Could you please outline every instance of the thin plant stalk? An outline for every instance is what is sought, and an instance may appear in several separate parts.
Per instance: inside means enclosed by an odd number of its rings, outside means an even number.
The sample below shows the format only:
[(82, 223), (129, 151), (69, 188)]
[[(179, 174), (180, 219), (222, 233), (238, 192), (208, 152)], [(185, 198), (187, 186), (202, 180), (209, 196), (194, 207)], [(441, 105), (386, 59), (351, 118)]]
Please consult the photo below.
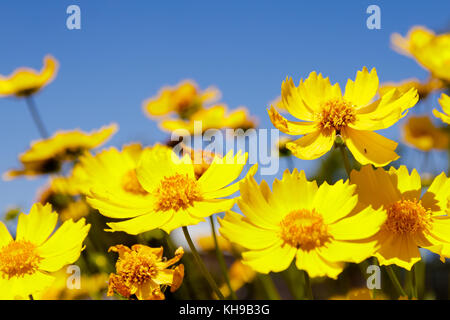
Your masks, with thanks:
[(40, 116), (36, 105), (32, 97), (33, 96), (27, 96), (25, 99), (28, 109), (37, 128), (42, 138), (45, 139), (49, 137), (48, 132)]
[(385, 268), (386, 272), (387, 270), (388, 275), (397, 291), (400, 296), (407, 296), (407, 295), (403, 288), (394, 271), (390, 265), (387, 265)]
[(218, 261), (225, 280), (227, 286), (229, 290), (231, 299), (236, 300), (237, 300), (237, 297), (231, 285), (230, 279), (228, 274), (228, 270), (225, 261), (223, 254), (219, 247), (217, 236), (215, 229), (214, 221), (213, 216), (209, 216), (211, 227), (213, 239), (214, 240), (216, 256)]
[(258, 274), (258, 277), (263, 286), (266, 293), (270, 301), (271, 300), (280, 300), (281, 298), (275, 285), (270, 275), (271, 274)]
[(188, 230), (186, 226), (183, 226), (182, 229), (185, 237), (187, 241), (194, 258), (200, 270), (213, 291), (214, 291), (217, 296), (220, 300), (224, 300), (225, 299), (223, 295), (211, 275), (208, 271), (199, 254), (189, 234)]
[(344, 144), (340, 144), (339, 147), (342, 156), (345, 169), (348, 176), (349, 178), (350, 176), (351, 170), (351, 166), (349, 161), (348, 154), (346, 148)]

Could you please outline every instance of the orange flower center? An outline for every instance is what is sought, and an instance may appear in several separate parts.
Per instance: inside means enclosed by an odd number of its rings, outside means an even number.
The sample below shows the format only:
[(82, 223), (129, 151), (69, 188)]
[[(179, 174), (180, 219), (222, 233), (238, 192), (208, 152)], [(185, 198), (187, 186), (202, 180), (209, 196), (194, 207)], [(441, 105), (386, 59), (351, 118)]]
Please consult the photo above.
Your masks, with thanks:
[(158, 270), (156, 266), (157, 258), (155, 255), (150, 254), (140, 251), (130, 251), (132, 252), (125, 253), (123, 257), (118, 259), (116, 266), (117, 273), (125, 286), (129, 288), (132, 284), (142, 284), (151, 279), (156, 277), (158, 273)]
[(26, 240), (19, 240), (17, 241), (13, 241), (0, 249), (0, 276), (6, 277), (9, 279), (13, 277), (22, 277), (26, 275), (33, 274), (38, 268), (39, 264), (42, 259), (38, 254), (36, 249), (36, 245)]
[(390, 206), (387, 210), (387, 219), (383, 227), (387, 230), (396, 234), (414, 233), (428, 230), (431, 222), (431, 212), (423, 207), (420, 200), (419, 201), (415, 200), (400, 200)]
[(147, 195), (148, 193), (141, 185), (137, 178), (135, 169), (132, 169), (125, 173), (125, 174), (122, 178), (122, 188), (126, 191), (130, 193), (132, 193), (136, 195)]
[(281, 231), (281, 238), (285, 243), (294, 247), (303, 249), (308, 251), (321, 246), (330, 241), (332, 237), (328, 232), (328, 227), (323, 221), (323, 217), (313, 210), (311, 211), (304, 209), (291, 211), (280, 223)]
[(193, 205), (194, 201), (198, 201), (202, 199), (201, 192), (196, 180), (191, 178), (187, 175), (177, 174), (163, 178), (158, 189), (155, 191), (156, 201), (156, 206), (157, 210), (165, 211), (172, 210), (177, 211), (181, 209), (185, 209)]
[(341, 129), (352, 123), (356, 120), (356, 115), (352, 105), (343, 100), (335, 99), (327, 101), (323, 104), (322, 109), (316, 116), (321, 129), (334, 129), (339, 133)]

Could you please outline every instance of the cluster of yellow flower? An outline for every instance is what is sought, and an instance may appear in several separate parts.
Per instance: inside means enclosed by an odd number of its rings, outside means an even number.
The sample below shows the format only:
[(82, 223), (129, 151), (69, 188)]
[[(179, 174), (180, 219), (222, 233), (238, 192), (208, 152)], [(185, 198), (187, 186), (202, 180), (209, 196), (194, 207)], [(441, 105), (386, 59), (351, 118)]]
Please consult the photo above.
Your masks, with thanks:
[[(304, 284), (309, 285), (309, 277), (325, 277), (337, 279), (348, 263), (360, 263), (373, 256), (381, 266), (395, 265), (409, 271), (421, 258), (419, 247), (438, 254), (444, 262), (450, 255), (450, 179), (443, 173), (436, 176), (424, 193), (422, 180), (416, 170), (409, 171), (406, 166), (383, 168), (400, 157), (396, 152), (397, 143), (374, 132), (392, 126), (407, 115), (420, 99), (428, 99), (432, 92), (450, 87), (450, 34), (436, 35), (426, 29), (415, 27), (406, 38), (394, 34), (393, 43), (397, 49), (413, 57), (431, 73), (427, 83), (416, 80), (380, 86), (376, 69), (357, 71), (355, 80), (348, 80), (343, 95), (340, 86), (314, 71), (296, 87), (289, 76), (281, 85), (281, 97), (268, 111), (271, 122), (281, 132), (301, 138), (280, 143), (286, 154), (309, 160), (320, 158), (334, 148), (340, 149), (348, 178), (333, 183), (309, 181), (304, 171), (286, 169), (281, 180), (275, 179), (271, 188), (265, 180), (256, 182), (257, 165), (252, 166), (241, 180), (248, 158), (247, 153), (229, 151), (224, 157), (194, 149), (179, 157), (169, 145), (144, 146), (135, 143), (94, 152), (118, 130), (115, 123), (88, 134), (79, 130), (61, 131), (35, 142), (19, 158), (22, 167), (3, 174), (6, 179), (52, 174), (50, 180), (28, 215), (19, 214), (15, 239), (11, 237), (5, 225), (0, 221), (0, 298), (44, 298), (55, 281), (55, 272), (80, 259), (86, 269), (107, 270), (101, 251), (94, 258), (82, 254), (84, 240), (88, 252), (106, 240), (111, 241), (109, 251), (119, 253), (115, 273), (110, 274), (107, 295), (141, 299), (164, 299), (167, 286), (173, 292), (182, 286), (185, 268), (189, 262), (182, 247), (175, 249), (168, 241), (173, 230), (181, 228), (190, 247), (189, 256), (199, 267), (186, 269), (187, 274), (200, 272), (217, 298), (234, 297), (237, 289), (261, 275), (288, 270), (293, 265), (304, 272)], [(145, 113), (158, 121), (160, 128), (169, 131), (184, 129), (195, 135), (194, 121), (202, 121), (202, 128), (251, 128), (257, 125), (244, 108), (228, 112), (225, 105), (208, 105), (217, 100), (221, 93), (214, 87), (201, 91), (193, 81), (185, 81), (174, 87), (163, 88), (158, 95), (144, 102)], [(58, 64), (52, 57), (46, 57), (44, 69), (39, 73), (27, 69), (19, 70), (9, 77), (0, 79), (0, 94), (29, 98), (54, 78)], [(435, 127), (429, 117), (410, 117), (405, 128), (404, 141), (422, 150), (448, 149), (448, 135), (444, 129)], [(202, 222), (209, 218), (213, 229), (214, 246), (202, 245), (205, 251), (215, 247), (226, 284), (219, 287), (205, 266), (186, 228)], [(444, 113), (433, 109), (433, 115), (450, 125), (450, 97), (443, 93), (439, 101)], [(142, 235), (157, 229), (165, 231), (159, 246), (146, 246)], [(222, 253), (225, 249), (237, 257), (228, 272)], [(125, 241), (104, 237), (124, 233), (130, 235), (131, 247), (124, 245)], [(215, 235), (213, 216), (223, 212), (225, 216), (219, 219), (221, 238)], [(167, 260), (163, 257), (163, 249), (174, 251), (174, 258)], [(61, 168), (69, 162), (70, 174), (63, 175)], [(288, 120), (280, 112), (286, 112), (299, 120)], [(357, 168), (351, 166), (348, 151), (353, 155)], [(242, 214), (231, 211), (236, 203)], [(202, 162), (194, 161), (199, 152)], [(61, 224), (53, 234), (59, 217)], [(400, 285), (398, 295), (405, 295)]]

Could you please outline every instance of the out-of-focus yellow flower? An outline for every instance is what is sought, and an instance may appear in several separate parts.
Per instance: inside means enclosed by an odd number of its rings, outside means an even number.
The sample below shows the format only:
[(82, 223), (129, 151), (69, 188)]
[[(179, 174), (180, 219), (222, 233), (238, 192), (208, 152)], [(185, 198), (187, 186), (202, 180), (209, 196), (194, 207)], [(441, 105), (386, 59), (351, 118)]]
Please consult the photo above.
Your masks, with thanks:
[(52, 137), (32, 142), (29, 150), (19, 156), (19, 160), (24, 168), (9, 171), (4, 174), (4, 179), (9, 180), (20, 176), (33, 177), (38, 175), (56, 172), (60, 169), (62, 162), (75, 159), (85, 151), (98, 147), (107, 141), (117, 130), (117, 124), (112, 124), (87, 134), (80, 130), (62, 131), (55, 133)]
[(380, 86), (379, 91), (380, 96), (384, 95), (390, 91), (395, 88), (401, 93), (406, 93), (412, 88), (416, 88), (419, 96), (419, 99), (423, 99), (427, 98), (430, 93), (443, 89), (445, 87), (443, 82), (441, 80), (431, 77), (425, 82), (422, 82), (415, 78), (407, 79), (398, 83), (392, 82), (386, 82)]
[(239, 185), (241, 195), (237, 202), (245, 216), (230, 211), (226, 213), (225, 218), (219, 220), (221, 234), (232, 242), (240, 245), (249, 250), (242, 253), (243, 263), (260, 273), (279, 272), (286, 270), (295, 258), (297, 269), (305, 270), (312, 277), (326, 276), (336, 279), (343, 269), (345, 261), (358, 263), (371, 256), (375, 250), (375, 241), (368, 239), (378, 232), (386, 217), (385, 212), (368, 207), (349, 216), (357, 204), (358, 197), (354, 192), (356, 188), (341, 180), (332, 186), (324, 182), (319, 188), (316, 182), (308, 182), (303, 171), (299, 173), (296, 169), (291, 173), (286, 170), (281, 181), (275, 179), (272, 192), (264, 180), (259, 186), (252, 176)]
[(34, 298), (38, 300), (71, 300), (92, 299), (99, 298), (102, 291), (106, 289), (108, 284), (108, 275), (104, 273), (89, 275), (81, 275), (79, 283), (80, 287), (71, 287), (67, 285), (71, 274), (66, 272), (66, 270), (62, 270), (54, 274), (56, 279), (50, 287)]
[[(169, 233), (179, 227), (197, 224), (212, 214), (229, 210), (235, 203), (235, 199), (222, 199), (238, 191), (238, 183), (233, 183), (240, 175), (247, 161), (247, 154), (243, 155), (240, 152), (234, 157), (232, 151), (222, 158), (215, 157), (209, 168), (197, 180), (190, 154), (185, 155), (181, 159), (169, 148), (145, 149), (141, 156), (136, 172), (136, 180), (142, 188), (142, 197), (140, 201), (134, 197), (132, 201), (122, 193), (112, 193), (110, 188), (101, 193), (100, 186), (93, 186), (87, 202), (105, 216), (128, 220), (106, 223), (112, 229), (107, 231), (123, 231), (130, 234), (137, 234), (159, 228)], [(250, 170), (248, 174), (254, 175), (257, 168), (255, 164)]]
[[(252, 282), (256, 275), (256, 272), (250, 267), (244, 264), (240, 260), (236, 260), (230, 267), (229, 272), (229, 277), (232, 290), (236, 292), (246, 284)], [(223, 284), (220, 288), (220, 290), (225, 297), (227, 297), (231, 294), (227, 284)]]
[(407, 36), (403, 38), (400, 34), (396, 33), (391, 35), (391, 43), (394, 50), (401, 54), (412, 56), (414, 52), (426, 45), (435, 36), (434, 32), (422, 26), (413, 26), (408, 32)]
[(180, 260), (184, 253), (183, 248), (179, 247), (175, 252), (175, 257), (169, 260), (163, 259), (163, 248), (153, 248), (142, 245), (134, 245), (130, 248), (122, 245), (115, 245), (108, 250), (119, 253), (119, 258), (116, 263), (116, 274), (111, 274), (109, 279), (108, 296), (112, 296), (115, 292), (127, 298), (134, 295), (140, 300), (163, 300), (165, 297), (163, 292), (165, 287), (170, 286), (170, 291), (174, 292), (181, 286), (184, 275), (184, 266), (181, 264), (174, 268), (168, 268)]
[(287, 147), (287, 144), (293, 142), (293, 138), (292, 140), (291, 138), (286, 136), (282, 136), (277, 142), (277, 146), (278, 152), (280, 157), (288, 157), (292, 155), (292, 154), (291, 150)]
[(387, 298), (384, 294), (380, 293), (377, 292), (377, 294), (374, 299), (373, 295), (372, 297), (372, 292), (370, 289), (366, 288), (354, 288), (349, 291), (344, 295), (339, 295), (333, 296), (328, 300), (387, 300)]
[(77, 221), (84, 217), (86, 217), (89, 213), (91, 209), (84, 199), (79, 199), (68, 203), (66, 208), (62, 209), (60, 213), (60, 218), (62, 222), (72, 219), (73, 221)]
[(90, 225), (86, 225), (83, 218), (75, 223), (70, 220), (65, 222), (53, 233), (57, 223), (58, 215), (52, 211), (51, 205), (42, 206), (41, 204), (34, 204), (28, 215), (20, 214), (17, 226), (16, 239), (12, 238), (4, 224), (0, 222), (0, 299), (27, 298), (31, 295), (41, 292), (52, 284), (55, 278), (48, 272), (56, 272), (68, 264), (75, 262), (78, 258), (82, 249), (82, 244), (88, 233)]
[(195, 175), (198, 180), (206, 171), (209, 168), (213, 161), (215, 157), (221, 157), (221, 155), (205, 150), (195, 150), (186, 146), (183, 146), (183, 155), (188, 154), (191, 156), (191, 159), (193, 163)]
[(282, 83), (282, 99), (290, 114), (299, 119), (304, 120), (299, 122), (286, 120), (273, 106), (269, 111), (269, 115), (274, 126), (284, 133), (292, 135), (305, 135), (299, 139), (286, 145), (296, 157), (309, 160), (319, 158), (332, 148), (337, 135), (340, 135), (357, 161), (362, 164), (372, 164), (376, 166), (383, 166), (399, 158), (395, 151), (397, 143), (372, 131), (390, 127), (406, 114), (408, 109), (414, 106), (418, 100), (417, 90), (412, 88), (406, 93), (402, 94), (397, 89), (392, 89), (378, 100), (372, 101), (378, 90), (379, 81), (375, 68), (369, 73), (365, 66), (362, 71), (358, 71), (355, 82), (349, 79), (343, 96), (338, 83), (331, 85), (329, 79), (313, 71), (305, 81), (301, 80), (297, 88), (290, 77)]
[(449, 141), (448, 134), (441, 129), (435, 126), (432, 122), (429, 116), (424, 115), (422, 116), (410, 116), (407, 121), (403, 127), (403, 140), (409, 145), (423, 151), (427, 152), (433, 150), (447, 150), (449, 145)]
[(440, 98), (439, 100), (439, 104), (441, 105), (443, 112), (444, 113), (437, 111), (439, 110), (435, 109), (433, 111), (434, 116), (435, 116), (440, 119), (446, 124), (450, 124), (450, 97), (447, 95), (443, 93)]
[(58, 63), (52, 56), (48, 55), (44, 59), (44, 65), (40, 72), (27, 68), (20, 68), (14, 71), (10, 76), (6, 77), (0, 76), (0, 96), (9, 96), (24, 97), (29, 96), (37, 92), (52, 81), (56, 75), (58, 68)]
[(449, 209), (450, 181), (443, 172), (437, 176), (426, 192), (422, 195), (421, 178), (415, 169), (410, 175), (406, 166), (400, 166), (398, 170), (392, 167), (387, 172), (381, 168), (374, 169), (370, 166), (363, 166), (359, 172), (355, 170), (351, 172), (351, 182), (356, 185), (360, 203), (363, 207), (369, 205), (376, 209), (383, 209), (387, 214), (387, 220), (375, 236), (380, 246), (375, 255), (379, 261), (380, 265), (388, 265), (395, 264), (408, 270), (421, 259), (418, 247), (422, 247), (440, 255), (441, 258), (450, 256), (450, 218), (447, 214)]
[(448, 33), (437, 35), (432, 31), (420, 26), (415, 26), (410, 30), (405, 38), (395, 32), (391, 37), (391, 41), (395, 50), (403, 54), (413, 57), (421, 66), (430, 71), (433, 76), (446, 81), (450, 81), (450, 33)]
[(194, 81), (186, 80), (173, 87), (165, 87), (161, 89), (157, 96), (151, 98), (145, 101), (143, 105), (144, 112), (151, 117), (158, 117), (167, 115), (175, 112), (181, 119), (189, 119), (191, 115), (200, 109), (202, 109), (204, 104), (216, 101), (220, 98), (221, 94), (219, 90), (213, 87), (210, 87), (203, 91), (200, 91), (197, 85)]
[[(210, 235), (206, 236), (203, 236), (196, 239), (198, 245), (201, 250), (206, 251), (210, 251), (215, 250), (215, 243), (213, 237)], [(217, 237), (219, 249), (222, 251), (226, 251), (231, 252), (232, 250), (231, 243), (226, 239), (218, 235)]]
[(247, 129), (256, 127), (256, 120), (249, 116), (248, 108), (242, 107), (228, 112), (226, 105), (216, 105), (206, 109), (202, 109), (194, 113), (188, 120), (178, 119), (169, 119), (161, 121), (160, 124), (161, 129), (170, 132), (178, 130), (185, 130), (191, 134), (201, 134), (210, 129)]
[(68, 177), (64, 176), (56, 176), (51, 178), (50, 183), (50, 188), (53, 192), (72, 196), (76, 196), (80, 194), (79, 185), (79, 181), (76, 181), (74, 177), (78, 177), (79, 175), (73, 172), (79, 171), (79, 167), (78, 170), (76, 165), (72, 170), (71, 176)]

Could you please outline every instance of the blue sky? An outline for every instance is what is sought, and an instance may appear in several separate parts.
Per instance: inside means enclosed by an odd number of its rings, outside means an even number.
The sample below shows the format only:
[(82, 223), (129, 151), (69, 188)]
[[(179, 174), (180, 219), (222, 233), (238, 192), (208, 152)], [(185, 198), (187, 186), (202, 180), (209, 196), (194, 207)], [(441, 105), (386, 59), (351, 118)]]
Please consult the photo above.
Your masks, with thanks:
[[(289, 74), (297, 82), (315, 69), (344, 86), (348, 77), (353, 78), (358, 69), (376, 67), (381, 81), (400, 80), (411, 77), (426, 78), (427, 73), (412, 60), (398, 54), (390, 48), (389, 39), (392, 32), (406, 33), (412, 25), (424, 25), (438, 32), (450, 29), (450, 4), (449, 0), (435, 1), (281, 1), (69, 1), (36, 1), (10, 0), (0, 2), (0, 74), (7, 75), (20, 65), (41, 69), (44, 54), (51, 53), (60, 61), (60, 70), (56, 80), (35, 97), (44, 121), (49, 130), (81, 128), (91, 130), (116, 121), (121, 129), (107, 145), (118, 145), (132, 141), (151, 143), (167, 138), (141, 111), (142, 101), (155, 94), (161, 86), (175, 84), (184, 79), (193, 79), (203, 88), (213, 84), (223, 92), (222, 100), (231, 108), (243, 105), (259, 118), (261, 128), (272, 128), (266, 112), (269, 101), (279, 95), (282, 80)], [(2, 98), (0, 102), (0, 172), (18, 165), (17, 155), (25, 150), (31, 141), (40, 137), (22, 100)], [(0, 181), (0, 211), (17, 204), (27, 211), (38, 189), (47, 179), (26, 180), (19, 179), (11, 182)], [(66, 26), (66, 7), (75, 3), (81, 7), (82, 30), (68, 30)], [(381, 7), (381, 30), (369, 30), (366, 26), (366, 9), (371, 3)], [(383, 134), (398, 140), (399, 127), (395, 126)], [(310, 170), (314, 163), (297, 160), (296, 166)], [(413, 157), (411, 161), (421, 161), (419, 157)]]

